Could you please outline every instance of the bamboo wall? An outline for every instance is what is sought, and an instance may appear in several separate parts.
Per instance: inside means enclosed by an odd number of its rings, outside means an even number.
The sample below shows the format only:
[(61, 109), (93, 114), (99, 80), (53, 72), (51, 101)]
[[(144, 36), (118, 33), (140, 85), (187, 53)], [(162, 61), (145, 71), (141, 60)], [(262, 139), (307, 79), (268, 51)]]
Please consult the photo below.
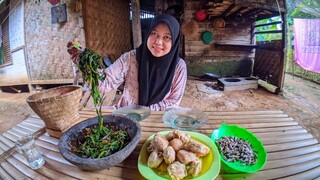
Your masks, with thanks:
[(117, 58), (124, 52), (128, 51), (132, 49), (131, 40), (131, 28), (129, 16), (130, 16), (130, 8), (128, 0), (97, 0), (93, 1), (85, 0), (84, 3), (84, 15), (86, 42), (86, 46), (104, 56), (109, 56), (113, 60)]
[(67, 7), (67, 22), (52, 24), (51, 21), (51, 9), (52, 5), (47, 1), (43, 1), (25, 0), (25, 22), (26, 56), (29, 74), (29, 81), (33, 84), (49, 84), (72, 83), (74, 77), (70, 57), (66, 50), (66, 45), (68, 41), (74, 38), (78, 39), (80, 43), (85, 44), (85, 40), (82, 15), (81, 11), (75, 11), (76, 3), (79, 1), (71, 0), (65, 0)]

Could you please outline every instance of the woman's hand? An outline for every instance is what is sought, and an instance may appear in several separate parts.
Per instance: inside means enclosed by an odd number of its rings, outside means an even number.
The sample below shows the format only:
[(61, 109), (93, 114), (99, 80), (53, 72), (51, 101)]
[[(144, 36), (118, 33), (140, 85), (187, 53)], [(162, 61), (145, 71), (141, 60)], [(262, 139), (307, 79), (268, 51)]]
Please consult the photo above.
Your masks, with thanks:
[(69, 41), (67, 44), (67, 51), (71, 56), (71, 60), (72, 58), (73, 63), (78, 64), (78, 58), (77, 58), (79, 54), (83, 52), (83, 48), (81, 47), (80, 43), (76, 42), (78, 41), (72, 40), (74, 41)]

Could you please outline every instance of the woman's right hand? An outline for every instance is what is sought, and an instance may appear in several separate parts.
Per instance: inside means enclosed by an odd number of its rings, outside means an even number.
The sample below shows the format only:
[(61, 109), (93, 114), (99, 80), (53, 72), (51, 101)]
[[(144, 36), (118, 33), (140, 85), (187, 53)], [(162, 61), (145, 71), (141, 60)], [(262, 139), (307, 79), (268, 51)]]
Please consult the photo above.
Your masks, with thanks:
[(67, 51), (71, 56), (71, 60), (72, 58), (73, 63), (78, 64), (78, 58), (77, 58), (79, 54), (83, 52), (83, 49), (81, 45), (77, 41), (73, 40), (74, 41), (69, 41), (67, 44)]

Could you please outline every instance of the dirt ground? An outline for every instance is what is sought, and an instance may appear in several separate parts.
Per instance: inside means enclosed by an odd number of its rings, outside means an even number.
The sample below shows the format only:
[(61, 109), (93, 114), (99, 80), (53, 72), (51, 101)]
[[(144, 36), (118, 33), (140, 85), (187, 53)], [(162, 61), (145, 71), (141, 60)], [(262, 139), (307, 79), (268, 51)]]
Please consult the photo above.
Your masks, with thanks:
[[(189, 79), (186, 88), (185, 94), (180, 105), (184, 107), (195, 107), (204, 111), (242, 111), (265, 110), (281, 110), (293, 118), (302, 126), (315, 136), (320, 143), (320, 85), (315, 84), (286, 74), (284, 91), (279, 95), (275, 95), (261, 88), (254, 90), (248, 90), (227, 92), (215, 91), (206, 91), (201, 88), (206, 82), (193, 80)], [(27, 104), (25, 100), (30, 94), (28, 93), (10, 93), (0, 92), (0, 121), (1, 125), (0, 130), (0, 134), (1, 134), (34, 113)]]

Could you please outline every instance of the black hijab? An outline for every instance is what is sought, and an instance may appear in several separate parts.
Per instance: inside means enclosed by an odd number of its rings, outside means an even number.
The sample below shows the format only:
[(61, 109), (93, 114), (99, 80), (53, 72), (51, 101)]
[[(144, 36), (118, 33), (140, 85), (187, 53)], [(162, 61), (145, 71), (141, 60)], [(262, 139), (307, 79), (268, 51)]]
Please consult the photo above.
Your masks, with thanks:
[[(148, 106), (159, 102), (163, 100), (165, 96), (169, 91), (171, 86), (176, 66), (179, 60), (180, 29), (180, 26), (177, 20), (172, 16), (167, 14), (163, 14), (155, 17), (151, 23), (147, 36), (142, 44), (137, 48), (136, 52), (136, 56), (139, 63), (139, 71), (138, 75), (139, 89), (139, 105)], [(164, 56), (160, 57), (154, 57), (149, 50), (147, 46), (147, 40), (151, 32), (159, 23), (163, 23), (167, 24), (171, 33), (172, 42), (172, 46), (170, 52)]]

